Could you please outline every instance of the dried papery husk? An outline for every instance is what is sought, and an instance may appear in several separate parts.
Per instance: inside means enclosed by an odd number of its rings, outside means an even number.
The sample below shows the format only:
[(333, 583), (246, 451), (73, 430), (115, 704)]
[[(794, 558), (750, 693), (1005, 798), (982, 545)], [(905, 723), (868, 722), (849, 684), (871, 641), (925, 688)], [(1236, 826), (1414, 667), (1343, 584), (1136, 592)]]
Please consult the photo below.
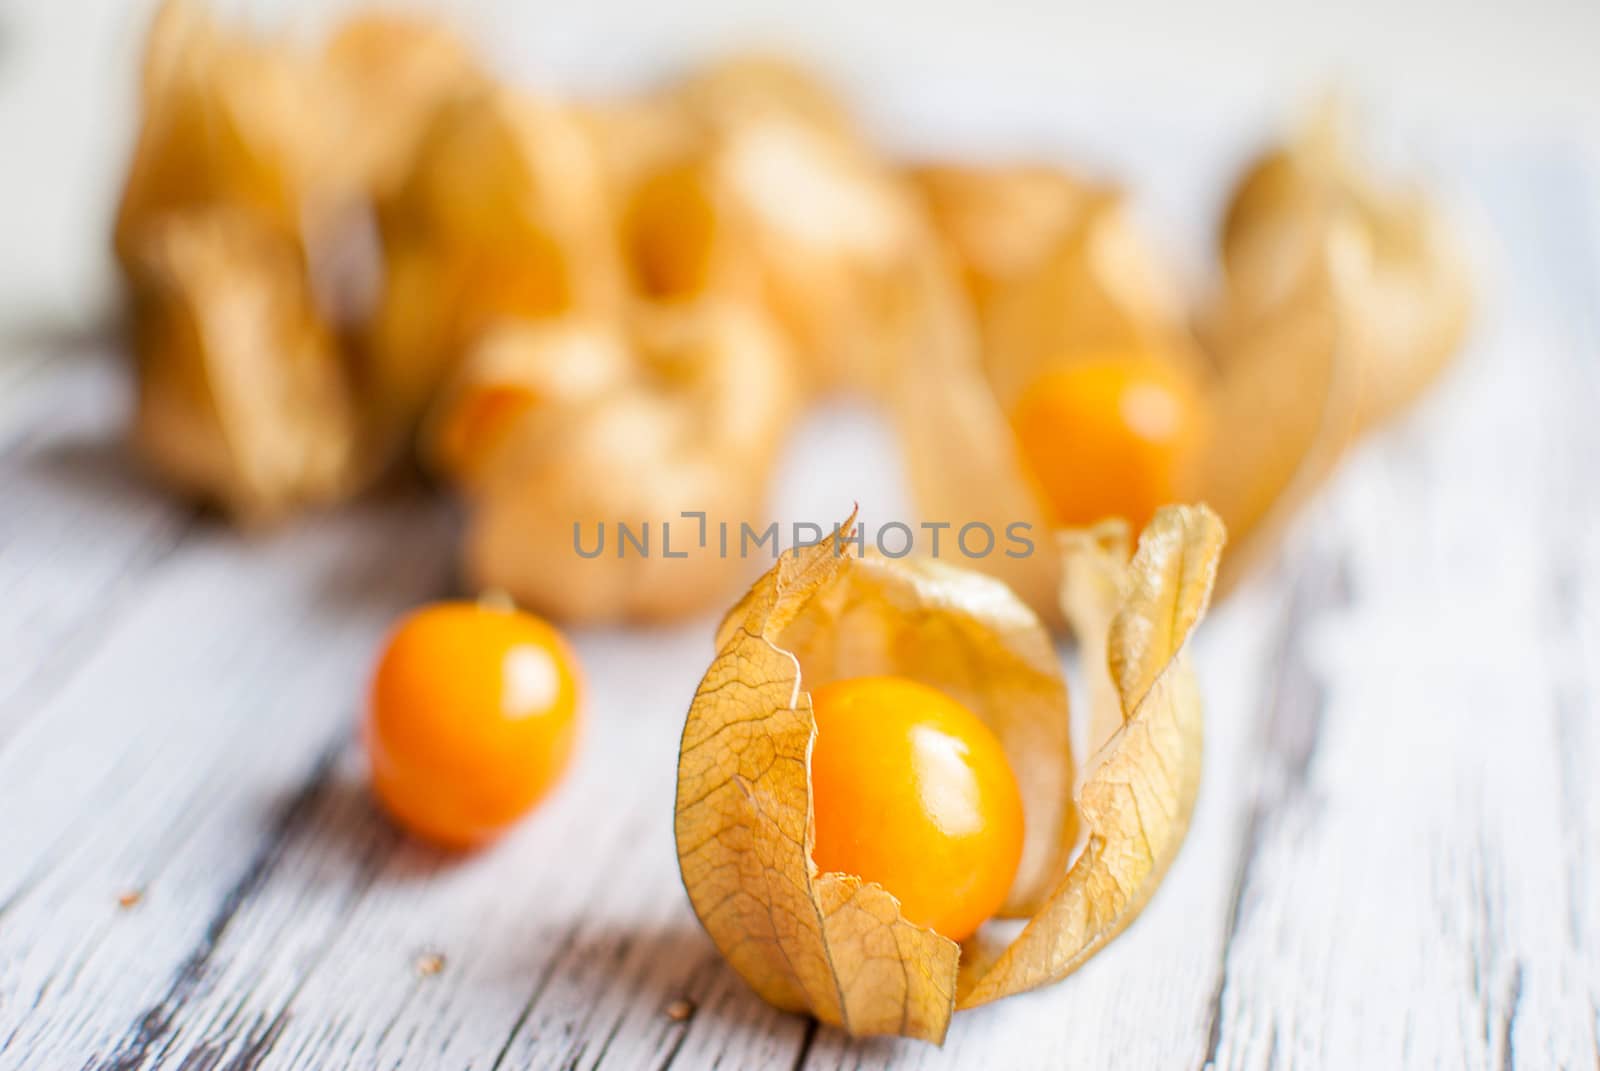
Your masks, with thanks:
[(144, 221), (172, 211), (215, 204), (256, 212), (265, 221), (314, 245), (323, 230), (339, 226), (352, 204), (392, 188), (405, 173), (424, 124), (440, 101), (484, 80), (466, 45), (435, 23), (371, 13), (348, 21), (321, 51), (218, 22), (198, 0), (167, 0), (157, 11), (147, 39), (142, 74), (143, 121), (118, 216), (114, 242), (125, 261)]
[(922, 212), (903, 181), (855, 132), (845, 111), (821, 84), (793, 67), (747, 56), (712, 66), (653, 96), (586, 108), (586, 124), (599, 149), (625, 264), (635, 292), (652, 301), (694, 301), (706, 296), (764, 305), (790, 336), (802, 379), (814, 392), (839, 388), (878, 392), (906, 339), (902, 300), (909, 262), (926, 251), (930, 242)]
[(811, 71), (777, 55), (761, 53), (741, 53), (713, 60), (666, 91), (675, 104), (723, 135), (743, 127), (773, 122), (796, 123), (846, 143), (859, 144), (863, 141), (853, 116), (840, 98)]
[(908, 179), (920, 194), (935, 228), (962, 271), (964, 281), (981, 315), (996, 293), (1036, 269), (1048, 253), (1080, 222), (1093, 201), (1104, 194), (1099, 186), (1055, 166), (1036, 164), (980, 167), (946, 162), (918, 165), (907, 170)]
[(579, 118), (568, 107), (494, 88), (451, 99), (436, 111), (415, 155), (415, 166), (395, 194), (379, 203), (379, 220), (385, 276), (382, 295), (368, 338), (365, 384), (376, 422), (391, 438), (407, 433), (431, 397), (477, 337), (499, 320), (615, 312), (621, 298), (621, 276), (595, 148)]
[(1203, 318), (1207, 344), (1221, 371), (1213, 402), (1219, 434), (1206, 453), (1200, 493), (1226, 518), (1236, 546), (1221, 580), (1227, 590), (1274, 546), (1297, 509), (1331, 472), (1354, 438), (1419, 394), (1459, 345), (1471, 305), (1465, 263), (1436, 209), (1416, 190), (1380, 191), (1354, 162), (1339, 112), (1325, 111), (1289, 145), (1269, 152), (1248, 170), (1230, 202), (1220, 246), (1226, 277), (1219, 299)]
[(158, 11), (147, 40), (142, 77), (142, 122), (114, 225), (114, 249), (125, 268), (132, 263), (144, 229), (156, 219), (174, 211), (220, 204), (250, 214), (285, 234), (299, 236), (308, 201), (322, 195), (318, 182), (324, 137), (318, 125), (315, 68), (304, 56), (245, 34), (229, 32), (214, 21), (204, 5), (193, 0), (168, 0)]
[(320, 53), (320, 83), (325, 91), (320, 103), (329, 129), (330, 161), (350, 173), (352, 182), (371, 198), (391, 197), (411, 171), (417, 149), (436, 111), (449, 100), (483, 90), (490, 78), (467, 43), (444, 24), (416, 15), (371, 11), (357, 14), (340, 25)]
[[(741, 524), (763, 530), (772, 469), (796, 402), (791, 366), (781, 334), (755, 309), (710, 300), (694, 305), (641, 308), (624, 320), (588, 319), (500, 326), (478, 343), (429, 426), (436, 432), (430, 449), (466, 486), (470, 512), (466, 550), (467, 572), (477, 587), (502, 589), (524, 604), (569, 622), (668, 619), (703, 609), (720, 600), (754, 568), (740, 553)], [(513, 411), (505, 426), (464, 438), (477, 449), (452, 452), (449, 430), (495, 392), (513, 391)], [(648, 529), (648, 552), (621, 542), (624, 525), (636, 541)], [(593, 553), (604, 530), (603, 551)]]
[(653, 300), (694, 300), (705, 294), (764, 304), (789, 335), (804, 379), (813, 390), (880, 390), (896, 350), (906, 345), (900, 300), (909, 262), (928, 248), (925, 220), (904, 182), (854, 131), (844, 110), (821, 85), (796, 69), (767, 60), (744, 58), (713, 66), (639, 103), (596, 109), (590, 121), (612, 177), (626, 258), (637, 289)]
[(140, 395), (132, 432), (143, 453), (169, 480), (250, 524), (274, 520), (301, 506), (328, 501), (355, 490), (373, 471), (352, 402), (347, 367), (323, 316), (308, 264), (325, 235), (317, 229), (351, 193), (346, 177), (325, 164), (327, 137), (318, 108), (319, 70), (312, 58), (273, 41), (220, 26), (202, 4), (171, 0), (158, 10), (147, 41), (142, 76), (143, 120), (117, 215), (113, 241), (128, 287)]
[(1068, 537), (1062, 544), (1068, 574), (1098, 573), (1098, 581), (1066, 603), (1072, 627), (1088, 651), (1105, 650), (1105, 662), (1085, 660), (1084, 671), (1091, 679), (1105, 673), (1110, 682), (1091, 685), (1091, 698), (1102, 706), (1091, 719), (1098, 736), (1076, 797), (1089, 840), (1047, 902), (1004, 949), (980, 943), (964, 959), (957, 1007), (968, 1008), (1058, 981), (1070, 974), (1121, 933), (1146, 906), (1182, 846), (1197, 798), (1202, 764), (1202, 705), (1197, 682), (1185, 654), (1186, 641), (1207, 610), (1226, 536), (1222, 522), (1205, 507), (1164, 506), (1142, 535), (1131, 563), (1120, 557), (1119, 541)]
[(506, 321), (487, 331), (470, 350), (460, 370), (434, 400), (419, 432), (419, 451), (428, 467), (470, 498), (478, 495), (497, 474), (503, 474), (523, 453), (535, 456), (568, 425), (572, 414), (626, 390), (638, 375), (638, 359), (623, 328), (595, 318), (566, 317), (542, 322)]
[[(1459, 342), (1468, 299), (1462, 264), (1437, 213), (1417, 193), (1379, 193), (1350, 162), (1341, 140), (1326, 125), (1267, 157), (1249, 173), (1230, 210), (1222, 249), (1227, 284), (1204, 320), (1205, 354), (1189, 340), (1163, 277), (1132, 232), (1114, 191), (1089, 189), (1074, 199), (1070, 183), (1023, 172), (932, 172), (918, 177), (943, 234), (979, 297), (981, 376), (974, 375), (960, 342), (926, 349), (942, 376), (911, 385), (897, 406), (908, 443), (907, 462), (923, 515), (1026, 523), (1043, 531), (1034, 484), (1009, 437), (1008, 417), (1019, 395), (1045, 371), (1080, 360), (1158, 356), (1185, 370), (1199, 393), (1207, 429), (1178, 478), (1180, 495), (1212, 503), (1235, 536), (1222, 584), (1227, 589), (1274, 546), (1296, 510), (1323, 481), (1356, 435), (1422, 389)], [(977, 564), (1008, 578), (1038, 610), (1055, 578), (1046, 567), (992, 560)], [(1007, 232), (1027, 222), (1034, 228), (1019, 237)], [(1025, 235), (1051, 235), (1030, 245)]]
[[(937, 179), (926, 173), (920, 180), (927, 196), (946, 207), (936, 212), (945, 249), (983, 292), (975, 317), (936, 266), (922, 270), (912, 299), (923, 307), (908, 320), (925, 333), (910, 347), (890, 399), (918, 512), (925, 521), (985, 525), (997, 533), (1024, 532), (1035, 549), (1026, 555), (992, 554), (970, 564), (1007, 582), (1053, 627), (1060, 627), (1060, 558), (1048, 551), (1055, 529), (1038, 478), (1031, 472), (1013, 433), (1011, 418), (1019, 396), (1043, 376), (1080, 361), (1166, 361), (1188, 385), (1197, 408), (1209, 407), (1209, 371), (1172, 311), (1167, 282), (1132, 230), (1116, 192), (1080, 184), (1061, 172), (945, 169)], [(1008, 190), (1032, 189), (1053, 211), (1033, 208), (1013, 218)], [(1201, 487), (1198, 456), (1177, 475), (1179, 495), (1190, 497)], [(1038, 222), (1044, 233), (1029, 232), (1022, 217)], [(1002, 235), (986, 247), (983, 235)]]
[(751, 255), (748, 223), (716, 167), (718, 141), (714, 126), (670, 93), (586, 106), (581, 113), (597, 148), (616, 227), (621, 259), (634, 294), (651, 302), (695, 302), (709, 295), (747, 303), (763, 301), (763, 275), (759, 260)]
[(1227, 523), (1235, 545), (1222, 572), (1221, 585), (1225, 592), (1270, 554), (1298, 509), (1325, 480), (1357, 434), (1363, 365), (1355, 355), (1332, 280), (1337, 250), (1330, 245), (1275, 307), (1258, 310), (1249, 321), (1233, 321), (1232, 329), (1214, 334), (1211, 343), (1223, 371), (1212, 392), (1211, 409), (1217, 433), (1210, 437), (1199, 463), (1198, 491)]
[(1436, 204), (1413, 186), (1380, 187), (1354, 151), (1348, 115), (1332, 104), (1324, 108), (1287, 144), (1267, 152), (1245, 172), (1230, 202), (1220, 242), (1228, 286), (1221, 307), (1211, 314), (1213, 332), (1237, 336), (1256, 318), (1273, 313), (1311, 275), (1321, 274), (1333, 291), (1342, 333), (1351, 358), (1360, 361), (1362, 386), (1354, 420), (1362, 430), (1390, 416), (1420, 394), (1460, 346), (1471, 313), (1471, 282), (1466, 256)]
[(814, 389), (883, 393), (892, 370), (915, 340), (916, 325), (908, 323), (907, 279), (932, 249), (932, 238), (913, 197), (894, 172), (867, 149), (806, 124), (787, 120), (742, 124), (718, 146), (713, 166), (739, 216), (750, 254), (760, 265), (767, 304), (792, 336)]
[(923, 523), (948, 524), (956, 534), (969, 525), (985, 526), (999, 538), (1013, 535), (1030, 543), (1027, 553), (993, 553), (969, 564), (1009, 585), (1052, 628), (1063, 624), (1058, 600), (1061, 578), (1059, 557), (1049, 551), (1051, 527), (1043, 509), (1043, 495), (1030, 475), (1007, 419), (984, 375), (973, 315), (953, 275), (935, 255), (923, 259), (908, 280), (907, 318), (915, 341), (900, 354), (902, 364), (887, 395), (890, 414), (899, 435), (902, 459), (914, 502)]
[[(834, 537), (782, 559), (723, 620), (717, 652), (689, 710), (680, 750), (675, 830), (683, 881), (697, 915), (729, 963), (760, 995), (780, 1008), (808, 1013), (857, 1035), (894, 1034), (942, 1042), (952, 1011), (1060, 979), (1124, 928), (1146, 903), (1181, 843), (1199, 779), (1199, 704), (1191, 672), (1181, 656), (1186, 638), (1205, 610), (1222, 540), (1221, 524), (1204, 508), (1171, 507), (1157, 515), (1131, 565), (1103, 542), (1087, 541), (1067, 553), (1094, 555), (1105, 599), (1074, 613), (1080, 628), (1104, 631), (1105, 664), (1087, 671), (1110, 675), (1116, 727), (1084, 779), (1077, 812), (1088, 822), (1088, 846), (1068, 864), (1074, 810), (1064, 802), (1074, 776), (1066, 736), (1066, 694), (1048, 637), (1038, 621), (1002, 584), (943, 564), (862, 558)], [(1038, 775), (1023, 782), (1030, 838), (1041, 867), (1025, 867), (1012, 894), (1035, 911), (1015, 942), (1000, 952), (985, 949), (983, 932), (965, 948), (902, 919), (893, 895), (854, 876), (819, 872), (810, 857), (814, 839), (809, 766), (815, 726), (809, 689), (837, 676), (898, 673), (947, 689), (995, 727), (1014, 765)], [(1043, 813), (1050, 824), (1048, 835), (1030, 829)]]
[(225, 508), (237, 520), (251, 524), (273, 520), (299, 507), (342, 497), (370, 475), (370, 452), (365, 452), (343, 360), (316, 310), (299, 246), (252, 213), (215, 208), (170, 214), (148, 223), (130, 254), (131, 312), (139, 385), (133, 436), (144, 454), (169, 480)]
[[(119, 210), (113, 239), (133, 300), (142, 398), (137, 434), (163, 471), (248, 520), (261, 520), (353, 491), (380, 468), (381, 446), (352, 400), (359, 394), (355, 363), (336, 349), (335, 338), (369, 313), (380, 273), (369, 199), (392, 186), (408, 165), (420, 127), (437, 102), (479, 77), (463, 45), (434, 25), (380, 16), (357, 17), (320, 52), (217, 22), (202, 3), (170, 0), (159, 8), (150, 30), (142, 74), (143, 121)], [(248, 383), (263, 395), (259, 401), (224, 396)], [(260, 340), (240, 336), (245, 318), (253, 316)], [(276, 362), (262, 356), (273, 345), (284, 351)], [(281, 429), (267, 418), (285, 411)]]
[(1131, 224), (1121, 193), (1105, 187), (1085, 195), (1076, 218), (1056, 234), (1049, 247), (1036, 254), (1031, 266), (1006, 278), (982, 305), (982, 355), (988, 381), (1004, 409), (1009, 413), (1021, 394), (1045, 372), (1082, 360), (1101, 360), (1113, 354), (1168, 362), (1198, 384), (1206, 383), (1210, 369), (1188, 333), (1179, 287)]
[(1073, 529), (1057, 534), (1062, 562), (1062, 607), (1077, 642), (1079, 662), (1088, 669), (1082, 676), (1087, 690), (1090, 724), (1087, 738), (1089, 754), (1096, 754), (1122, 724), (1122, 712), (1111, 674), (1099, 670), (1108, 665), (1109, 618), (1125, 597), (1128, 577), (1126, 565), (1131, 553), (1131, 534), (1126, 520), (1110, 519), (1089, 528)]

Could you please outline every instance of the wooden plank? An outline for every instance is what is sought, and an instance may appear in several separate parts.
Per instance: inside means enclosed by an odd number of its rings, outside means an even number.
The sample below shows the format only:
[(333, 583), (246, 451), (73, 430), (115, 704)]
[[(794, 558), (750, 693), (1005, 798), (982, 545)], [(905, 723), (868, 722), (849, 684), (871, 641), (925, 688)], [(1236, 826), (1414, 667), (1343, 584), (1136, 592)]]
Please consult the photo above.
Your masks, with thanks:
[[(454, 861), (407, 842), (390, 847), (354, 891), (352, 848), (381, 824), (367, 807), (358, 764), (351, 756), (340, 777), (348, 792), (340, 811), (312, 816), (271, 881), (232, 921), (229, 960), (208, 979), (208, 999), (179, 1009), (168, 1058), (235, 1059), (266, 1026), (240, 1032), (238, 1023), (277, 1024), (274, 1049), (286, 1067), (397, 1066), (435, 1058), (446, 1066), (586, 1066), (608, 1057), (617, 1067), (662, 1063), (697, 1031), (716, 1030), (717, 1053), (736, 1067), (778, 1050), (803, 1030), (803, 1023), (768, 1009), (729, 977), (684, 904), (668, 836), (679, 701), (686, 702), (709, 652), (709, 622), (647, 636), (580, 635), (576, 640), (587, 665), (615, 670), (591, 673), (592, 714), (575, 776), (527, 826), (489, 852)], [(663, 1009), (682, 998), (699, 1009), (686, 1025), (669, 1019)], [(418, 963), (437, 954), (438, 973), (419, 973)], [(304, 881), (306, 871), (332, 875), (338, 880)], [(727, 1021), (745, 1022), (751, 1029), (721, 1030)]]
[(126, 373), (104, 357), (37, 352), (11, 365), (16, 374), (0, 386), (0, 589), (0, 649), (9, 653), (0, 676), (0, 743), (59, 689), (112, 623), (142, 595), (150, 572), (179, 549), (197, 514), (186, 504), (155, 492), (132, 461), (124, 440), (128, 387)]
[[(1284, 673), (1300, 683), (1285, 693), (1266, 741), (1260, 811), (1240, 857), (1239, 908), (1224, 958), (1226, 977), (1212, 1057), (1218, 1066), (1509, 1066), (1514, 1057), (1536, 1066), (1594, 1065), (1593, 942), (1584, 943), (1595, 909), (1570, 893), (1571, 872), (1592, 873), (1594, 861), (1569, 831), (1574, 808), (1563, 796), (1563, 767), (1594, 769), (1593, 740), (1574, 730), (1593, 716), (1560, 716), (1548, 683), (1572, 654), (1551, 599), (1579, 572), (1594, 573), (1593, 542), (1579, 555), (1570, 512), (1583, 463), (1594, 463), (1594, 341), (1552, 336), (1555, 313), (1544, 298), (1583, 279), (1580, 264), (1554, 258), (1553, 228), (1572, 228), (1583, 205), (1548, 171), (1522, 169), (1483, 183), (1497, 226), (1483, 322), (1461, 366), (1417, 414), (1353, 457), (1321, 514), (1346, 576), (1348, 602), (1319, 612)], [(1592, 531), (1596, 500), (1580, 496)]]
[[(73, 677), (0, 752), (0, 813), (26, 817), (0, 826), (0, 1036), (8, 1052), (27, 1053), (44, 1065), (140, 1050), (146, 1034), (161, 1035), (170, 1004), (190, 997), (237, 913), (258, 893), (319, 790), (323, 756), (349, 733), (358, 686), (350, 667), (364, 665), (379, 632), (400, 607), (443, 586), (442, 527), (417, 510), (373, 507), (266, 542), (245, 540), (218, 528), (191, 539), (184, 552), (159, 568), (143, 596), (82, 661)], [(128, 889), (144, 894), (133, 909), (120, 908), (117, 897)]]
[[(1062, 986), (959, 1016), (944, 1049), (884, 1039), (858, 1042), (762, 1006), (722, 964), (686, 908), (670, 846), (673, 758), (684, 708), (709, 655), (709, 620), (640, 633), (588, 632), (575, 637), (593, 685), (588, 736), (570, 782), (504, 844), (466, 859), (448, 859), (402, 839), (372, 811), (350, 730), (373, 645), (395, 611), (447, 586), (449, 530), (440, 510), (401, 502), (372, 502), (261, 541), (191, 518), (108, 465), (86, 488), (33, 458), (61, 443), (106, 441), (117, 421), (117, 381), (101, 368), (42, 395), (0, 465), (0, 633), (11, 664), (61, 666), (0, 696), (0, 1067), (710, 1067), (1328, 1066), (1594, 1064), (1597, 1049), (1600, 793), (1595, 787), (1600, 588), (1594, 245), (1570, 224), (1579, 198), (1571, 172), (1538, 162), (1471, 169), (1498, 229), (1493, 300), (1473, 351), (1422, 411), (1362, 449), (1300, 527), (1285, 563), (1220, 608), (1197, 642), (1209, 716), (1205, 785), (1190, 841), (1146, 915), (1110, 949)], [(813, 485), (784, 505), (789, 516), (826, 515), (843, 488), (815, 477), (833, 461), (857, 474), (882, 437), (826, 417), (801, 450)], [(865, 501), (898, 502), (887, 467), (847, 490)]]

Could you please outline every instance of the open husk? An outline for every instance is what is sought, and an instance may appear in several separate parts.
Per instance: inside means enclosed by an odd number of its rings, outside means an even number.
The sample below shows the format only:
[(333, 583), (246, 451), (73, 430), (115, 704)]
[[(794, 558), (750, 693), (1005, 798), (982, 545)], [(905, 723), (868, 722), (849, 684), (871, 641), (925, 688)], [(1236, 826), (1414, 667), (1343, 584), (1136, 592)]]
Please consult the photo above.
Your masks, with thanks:
[[(736, 551), (723, 551), (722, 524), (739, 540), (741, 525), (764, 516), (776, 454), (795, 407), (795, 388), (783, 337), (758, 310), (709, 300), (691, 305), (638, 307), (623, 321), (577, 317), (530, 323), (504, 322), (474, 345), (425, 426), (424, 451), (466, 494), (469, 511), (465, 566), (475, 587), (502, 589), (529, 607), (569, 621), (669, 618), (713, 605), (747, 575), (751, 565)], [(624, 527), (644, 545), (622, 543)]]
[[(1048, 635), (1034, 615), (999, 582), (943, 564), (861, 557), (836, 536), (783, 558), (728, 615), (718, 632), (718, 652), (691, 704), (680, 748), (675, 826), (681, 871), (694, 911), (733, 968), (767, 1001), (859, 1034), (896, 1034), (939, 1042), (954, 1011), (1062, 979), (1124, 928), (1146, 903), (1180, 846), (1197, 793), (1200, 764), (1200, 703), (1183, 645), (1206, 609), (1223, 540), (1222, 524), (1204, 507), (1168, 507), (1148, 527), (1131, 562), (1123, 554), (1127, 542), (1087, 536), (1063, 544), (1068, 572), (1093, 574), (1068, 607), (1088, 649), (1106, 652), (1085, 674), (1106, 679), (1091, 692), (1109, 707), (1095, 718), (1110, 734), (1096, 750), (1074, 799), (1066, 690)], [(991, 949), (982, 930), (965, 948), (902, 919), (893, 895), (852, 875), (820, 873), (814, 864), (809, 764), (815, 729), (809, 690), (839, 676), (900, 674), (948, 691), (994, 728), (1019, 776), (1028, 831), (1023, 864), (1004, 913), (1030, 918), (1014, 942)], [(1071, 850), (1080, 827), (1088, 839), (1074, 859)]]

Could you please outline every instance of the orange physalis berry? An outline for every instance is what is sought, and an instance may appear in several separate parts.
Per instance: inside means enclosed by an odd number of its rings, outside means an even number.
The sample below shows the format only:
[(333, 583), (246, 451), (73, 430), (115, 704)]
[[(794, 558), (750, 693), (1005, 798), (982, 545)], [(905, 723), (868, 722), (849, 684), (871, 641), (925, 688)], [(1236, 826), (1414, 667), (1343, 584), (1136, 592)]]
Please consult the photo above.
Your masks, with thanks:
[(1017, 782), (996, 736), (979, 718), (942, 692), (904, 677), (879, 676), (838, 680), (811, 692), (817, 735), (812, 754), (811, 777), (815, 825), (814, 861), (823, 871), (852, 874), (882, 886), (899, 900), (903, 917), (952, 939), (965, 940), (1004, 903), (1019, 865), (1023, 843), (1023, 810)]
[(1012, 412), (1012, 424), (1024, 458), (1043, 493), (1052, 521), (1063, 526), (1088, 525), (1109, 517), (1125, 517), (1134, 531), (1142, 530), (1158, 508), (1183, 496), (1184, 467), (1192, 462), (1202, 434), (1203, 400), (1197, 386), (1174, 364), (1141, 355), (1116, 355), (1077, 362), (1040, 375), (1022, 394)]
[(517, 610), (467, 602), (447, 602), (421, 608), (403, 619), (388, 638), (372, 681), (364, 733), (375, 793), (387, 811), (410, 832), (443, 846), (466, 849), (487, 842), (528, 812), (559, 779), (569, 762), (577, 735), (581, 686), (575, 656), (558, 632), (543, 620)]

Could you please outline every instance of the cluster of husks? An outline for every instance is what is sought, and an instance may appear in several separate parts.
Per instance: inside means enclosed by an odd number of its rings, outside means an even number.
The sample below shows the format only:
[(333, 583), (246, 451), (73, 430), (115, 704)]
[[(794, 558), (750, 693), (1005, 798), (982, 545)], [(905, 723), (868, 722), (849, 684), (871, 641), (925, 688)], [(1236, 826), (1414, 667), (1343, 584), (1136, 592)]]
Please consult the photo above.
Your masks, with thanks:
[[(1185, 468), (1181, 498), (1211, 501), (1245, 548), (1255, 547), (1357, 431), (1415, 394), (1454, 348), (1466, 310), (1466, 282), (1425, 202), (1372, 189), (1330, 136), (1317, 135), (1264, 158), (1242, 183), (1224, 228), (1225, 287), (1194, 330), (1180, 294), (1128, 226), (1118, 193), (1053, 168), (894, 167), (866, 143), (841, 105), (802, 72), (769, 60), (724, 62), (646, 95), (602, 103), (555, 102), (505, 88), (443, 27), (384, 15), (359, 15), (315, 49), (219, 26), (196, 0), (167, 0), (152, 29), (142, 80), (144, 120), (117, 220), (114, 246), (126, 277), (140, 384), (135, 437), (159, 471), (244, 522), (264, 522), (349, 495), (415, 451), (470, 502), (466, 557), (473, 580), (571, 620), (670, 616), (715, 604), (740, 570), (691, 539), (688, 558), (573, 555), (574, 525), (666, 523), (688, 510), (735, 523), (761, 520), (774, 460), (795, 412), (817, 392), (853, 389), (881, 399), (898, 423), (920, 511), (939, 522), (1048, 525), (1005, 418), (1020, 391), (1042, 371), (1105, 351), (1156, 353), (1200, 382), (1215, 433)], [(1054, 621), (1060, 564), (1044, 554), (981, 561)]]
[(472, 503), (467, 558), (473, 579), (568, 619), (669, 616), (704, 607), (724, 594), (737, 569), (716, 554), (578, 561), (571, 547), (576, 522), (655, 526), (688, 510), (735, 522), (761, 517), (775, 454), (801, 400), (813, 390), (877, 386), (909, 337), (904, 288), (934, 243), (907, 187), (860, 139), (843, 110), (804, 74), (764, 59), (725, 63), (641, 98), (594, 105), (545, 100), (498, 85), (444, 28), (385, 16), (358, 16), (316, 50), (224, 28), (192, 0), (170, 0), (155, 20), (144, 67), (144, 123), (116, 225), (116, 251), (127, 278), (140, 389), (135, 438), (168, 478), (245, 522), (265, 522), (354, 492), (414, 449)]

